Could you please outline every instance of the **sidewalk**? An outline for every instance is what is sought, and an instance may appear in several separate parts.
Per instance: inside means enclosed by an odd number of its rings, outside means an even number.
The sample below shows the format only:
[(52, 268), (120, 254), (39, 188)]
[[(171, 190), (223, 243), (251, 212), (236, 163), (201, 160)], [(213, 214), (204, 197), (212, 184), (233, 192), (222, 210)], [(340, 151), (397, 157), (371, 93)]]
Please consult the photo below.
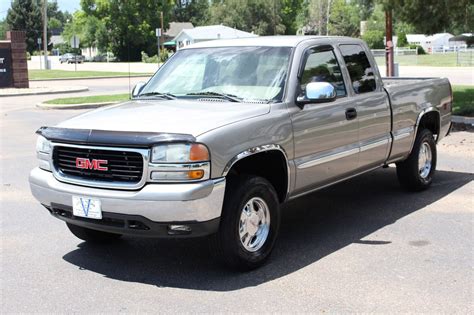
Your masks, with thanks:
[(35, 87), (25, 88), (8, 88), (0, 89), (0, 97), (19, 96), (34, 95), (49, 94), (68, 93), (88, 91), (90, 89), (86, 86), (56, 86), (52, 87), (40, 86)]
[[(67, 64), (65, 63), (61, 64), (58, 62), (52, 62), (51, 69), (56, 70), (62, 70), (75, 71), (77, 65), (77, 71), (99, 71), (122, 72), (125, 74), (129, 72), (134, 73), (155, 73), (158, 69), (158, 64), (151, 63), (135, 62), (109, 62), (111, 63), (103, 62), (87, 62), (80, 64)], [(40, 64), (36, 62), (30, 60), (28, 63), (28, 69), (40, 69)]]

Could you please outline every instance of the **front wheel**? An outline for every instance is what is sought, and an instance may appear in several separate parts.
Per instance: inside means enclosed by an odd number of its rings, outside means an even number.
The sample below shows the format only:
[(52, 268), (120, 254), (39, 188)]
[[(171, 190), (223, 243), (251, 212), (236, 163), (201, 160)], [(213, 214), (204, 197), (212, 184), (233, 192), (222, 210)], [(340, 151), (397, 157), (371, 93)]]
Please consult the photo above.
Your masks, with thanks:
[(228, 183), (219, 230), (213, 237), (211, 241), (212, 249), (215, 255), (228, 266), (235, 269), (246, 270), (254, 269), (265, 263), (273, 248), (279, 228), (280, 220), (280, 213), (278, 197), (272, 185), (265, 178), (254, 176), (244, 176), (240, 178), (230, 178)]
[(436, 144), (432, 132), (427, 129), (423, 129), (417, 134), (412, 151), (406, 160), (397, 164), (397, 176), (402, 187), (410, 191), (421, 191), (426, 189), (431, 185), (436, 168), (437, 156)]
[(89, 242), (98, 243), (102, 243), (111, 242), (119, 239), (121, 236), (120, 234), (116, 234), (99, 231), (86, 228), (68, 223), (66, 223), (68, 227), (72, 234), (73, 234), (80, 239)]

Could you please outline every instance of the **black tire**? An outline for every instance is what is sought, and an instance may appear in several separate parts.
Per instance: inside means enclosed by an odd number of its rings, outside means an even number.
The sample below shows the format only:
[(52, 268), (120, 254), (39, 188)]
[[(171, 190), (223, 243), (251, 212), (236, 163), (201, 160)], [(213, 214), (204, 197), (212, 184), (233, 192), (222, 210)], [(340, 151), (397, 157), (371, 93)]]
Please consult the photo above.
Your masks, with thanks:
[[(412, 151), (406, 160), (397, 164), (397, 175), (400, 183), (403, 188), (409, 191), (421, 191), (427, 189), (432, 183), (436, 168), (437, 156), (436, 144), (432, 132), (426, 129), (418, 131)], [(431, 166), (427, 175), (423, 176), (420, 174), (419, 163), (419, 154), (424, 144), (427, 144), (427, 148), (431, 149)]]
[(117, 234), (104, 232), (90, 229), (78, 226), (70, 223), (66, 223), (68, 227), (72, 234), (73, 234), (80, 239), (87, 242), (98, 243), (105, 243), (114, 241), (119, 239), (123, 235)]
[[(279, 201), (274, 187), (264, 178), (255, 176), (240, 176), (228, 179), (222, 214), (220, 224), (219, 230), (211, 239), (211, 249), (216, 258), (232, 269), (243, 270), (243, 271), (250, 270), (257, 268), (264, 264), (270, 255), (276, 240), (280, 223), (280, 216)], [(268, 207), (270, 225), (267, 236), (260, 248), (255, 247), (256, 251), (250, 251), (246, 249), (241, 240), (239, 233), (241, 216), (244, 208), (250, 200), (255, 200), (263, 200)], [(256, 236), (247, 236), (251, 238), (258, 236), (258, 231)]]

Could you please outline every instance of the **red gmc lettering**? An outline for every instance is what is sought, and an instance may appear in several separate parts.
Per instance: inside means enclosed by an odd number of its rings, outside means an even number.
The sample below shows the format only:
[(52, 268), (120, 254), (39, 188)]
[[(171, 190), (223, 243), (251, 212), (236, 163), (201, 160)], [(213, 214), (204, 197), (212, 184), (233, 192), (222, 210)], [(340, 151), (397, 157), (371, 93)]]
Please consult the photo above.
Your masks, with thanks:
[(106, 160), (99, 160), (95, 159), (91, 160), (84, 158), (76, 158), (76, 168), (83, 169), (91, 169), (101, 171), (107, 171), (108, 167), (103, 165), (105, 165), (109, 162)]

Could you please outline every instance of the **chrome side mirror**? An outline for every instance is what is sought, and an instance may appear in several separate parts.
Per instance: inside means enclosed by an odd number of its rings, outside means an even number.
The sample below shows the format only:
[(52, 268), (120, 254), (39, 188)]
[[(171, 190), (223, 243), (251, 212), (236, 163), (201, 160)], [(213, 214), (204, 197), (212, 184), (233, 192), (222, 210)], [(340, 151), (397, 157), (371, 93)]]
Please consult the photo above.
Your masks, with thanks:
[(305, 93), (304, 96), (298, 96), (297, 103), (302, 104), (313, 103), (330, 102), (335, 100), (337, 95), (336, 92), (335, 87), (331, 84), (327, 82), (311, 82), (306, 85)]
[(132, 90), (132, 98), (134, 98), (138, 96), (145, 86), (146, 84), (146, 82), (141, 81), (137, 83)]

